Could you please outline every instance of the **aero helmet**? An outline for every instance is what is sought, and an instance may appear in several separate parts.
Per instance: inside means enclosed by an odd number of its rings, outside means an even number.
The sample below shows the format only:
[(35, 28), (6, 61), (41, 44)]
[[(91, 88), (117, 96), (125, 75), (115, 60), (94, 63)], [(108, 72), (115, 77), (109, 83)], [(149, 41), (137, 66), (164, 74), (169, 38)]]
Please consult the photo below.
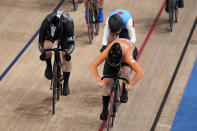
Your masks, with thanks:
[(122, 49), (120, 44), (118, 43), (114, 43), (111, 47), (108, 53), (108, 59), (107, 57), (108, 62), (111, 66), (116, 67), (120, 65), (121, 63), (122, 53)]
[(109, 19), (108, 24), (111, 31), (112, 32), (116, 32), (120, 30), (121, 28), (122, 30), (123, 22), (120, 16), (121, 15), (115, 14), (109, 17)]

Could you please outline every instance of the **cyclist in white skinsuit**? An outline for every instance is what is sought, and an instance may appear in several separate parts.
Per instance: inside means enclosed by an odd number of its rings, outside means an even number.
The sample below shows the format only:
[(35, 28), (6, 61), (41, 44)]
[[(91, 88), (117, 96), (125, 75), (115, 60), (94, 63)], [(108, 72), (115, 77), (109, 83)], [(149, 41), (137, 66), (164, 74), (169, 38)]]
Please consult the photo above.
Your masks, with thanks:
[[(108, 41), (110, 34), (110, 32), (118, 32), (120, 30), (122, 31), (118, 33), (120, 38), (126, 38), (130, 40), (133, 45), (136, 41), (136, 38), (134, 24), (131, 14), (128, 11), (119, 9), (111, 13), (107, 19), (104, 29), (104, 33), (102, 43), (103, 47), (106, 47), (109, 42)], [(116, 15), (114, 14), (118, 14), (120, 17), (122, 21), (123, 22), (121, 27), (116, 27), (121, 29), (113, 30), (115, 29), (110, 29), (109, 24), (110, 23), (108, 23), (111, 16)], [(116, 19), (117, 18), (113, 19), (116, 20)]]
[[(124, 38), (128, 39), (131, 44), (134, 45), (136, 41), (136, 38), (134, 24), (131, 14), (127, 11), (125, 10), (119, 9), (114, 11), (113, 11), (109, 16), (106, 22), (104, 29), (104, 33), (102, 43), (102, 47), (100, 50), (100, 52), (103, 52), (109, 43), (110, 43), (118, 37), (120, 38)], [(123, 82), (123, 90), (121, 98), (121, 102), (124, 103), (126, 103), (128, 100), (128, 94), (125, 87), (125, 85)], [(126, 77), (130, 75), (129, 73), (131, 70), (130, 66), (128, 64), (124, 63), (122, 64), (123, 68), (123, 74), (127, 74), (127, 76), (122, 76), (125, 77)], [(136, 59), (137, 57), (137, 56), (138, 52), (137, 48), (135, 47), (133, 54), (136, 58), (133, 59)]]

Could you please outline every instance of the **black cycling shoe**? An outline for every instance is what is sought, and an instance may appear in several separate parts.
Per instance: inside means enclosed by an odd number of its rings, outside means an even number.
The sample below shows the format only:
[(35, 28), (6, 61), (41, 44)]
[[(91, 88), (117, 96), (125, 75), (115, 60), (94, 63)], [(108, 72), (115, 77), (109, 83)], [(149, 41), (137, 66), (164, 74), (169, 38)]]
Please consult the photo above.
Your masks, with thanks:
[(45, 77), (50, 80), (52, 79), (53, 75), (52, 71), (52, 67), (48, 66), (47, 66), (45, 70)]
[(165, 10), (168, 14), (169, 12), (169, 8), (167, 4), (166, 5)]
[(183, 0), (178, 0), (177, 4), (178, 6), (178, 8), (184, 8), (184, 4)]
[(108, 110), (103, 109), (100, 115), (100, 120), (107, 120), (107, 118)]
[(66, 96), (70, 94), (70, 90), (68, 86), (68, 83), (64, 83), (63, 86), (63, 88), (62, 95)]
[(124, 90), (122, 92), (122, 96), (120, 98), (120, 102), (123, 103), (127, 103), (128, 99), (128, 91)]

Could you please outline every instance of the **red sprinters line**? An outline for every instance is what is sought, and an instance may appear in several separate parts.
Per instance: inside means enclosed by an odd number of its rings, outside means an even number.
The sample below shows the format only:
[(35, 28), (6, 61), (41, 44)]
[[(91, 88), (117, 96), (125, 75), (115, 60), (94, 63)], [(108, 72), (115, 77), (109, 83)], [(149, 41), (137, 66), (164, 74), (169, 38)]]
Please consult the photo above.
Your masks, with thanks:
[(104, 128), (107, 121), (105, 119), (101, 124), (100, 129), (99, 127), (99, 131), (103, 131)]
[[(137, 62), (140, 57), (149, 39), (151, 34), (152, 34), (152, 30), (153, 31), (160, 16), (166, 4), (166, 0), (164, 0), (164, 4), (163, 2), (162, 6), (159, 11), (150, 29), (149, 30), (149, 31), (140, 49), (138, 55), (137, 60)], [(105, 127), (106, 121), (103, 121), (101, 124), (100, 129), (99, 127), (99, 131), (103, 131), (104, 127)]]
[(138, 54), (137, 61), (139, 59), (147, 43), (149, 39), (151, 34), (152, 34), (153, 29), (154, 29), (159, 18), (166, 4), (166, 0), (164, 0), (164, 3), (163, 3), (161, 8), (156, 17), (148, 33), (140, 49)]

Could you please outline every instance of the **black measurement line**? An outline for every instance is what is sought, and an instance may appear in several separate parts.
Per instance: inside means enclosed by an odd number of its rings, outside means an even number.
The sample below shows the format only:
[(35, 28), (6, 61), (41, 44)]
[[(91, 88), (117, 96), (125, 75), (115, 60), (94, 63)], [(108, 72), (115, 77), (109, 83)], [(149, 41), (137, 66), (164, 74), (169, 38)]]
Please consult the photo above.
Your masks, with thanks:
[(170, 81), (169, 85), (165, 94), (163, 98), (162, 102), (158, 111), (156, 115), (155, 119), (151, 128), (150, 131), (155, 131), (155, 129), (159, 120), (160, 117), (165, 104), (171, 89), (174, 81), (176, 77), (178, 71), (184, 57), (186, 51), (189, 44), (194, 31), (197, 23), (197, 16), (194, 22), (193, 26), (189, 35), (186, 42), (181, 54), (181, 55), (178, 62), (172, 77)]

